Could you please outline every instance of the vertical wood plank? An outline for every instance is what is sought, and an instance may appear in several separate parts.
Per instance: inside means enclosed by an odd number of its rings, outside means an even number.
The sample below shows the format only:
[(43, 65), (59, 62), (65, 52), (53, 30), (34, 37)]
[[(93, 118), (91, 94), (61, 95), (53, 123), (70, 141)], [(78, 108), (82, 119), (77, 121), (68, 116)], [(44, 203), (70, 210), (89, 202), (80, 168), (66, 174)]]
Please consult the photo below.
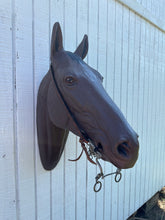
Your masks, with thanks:
[[(154, 112), (152, 108), (150, 106), (151, 110), (149, 111), (150, 117), (150, 124), (149, 126), (150, 130), (149, 135), (150, 143), (147, 144), (149, 144), (150, 152), (150, 165), (149, 170), (153, 169), (151, 164), (153, 164), (153, 168), (154, 170), (153, 157), (153, 152), (154, 148), (153, 145), (155, 137), (154, 138), (154, 133), (152, 138), (152, 131), (153, 133), (155, 129), (151, 127), (154, 127), (154, 122), (153, 112)], [(154, 71), (155, 55), (155, 46), (151, 47), (150, 48), (150, 62), (151, 60), (150, 69), (150, 73), (151, 81), (150, 85), (151, 89), (150, 93), (151, 97), (151, 104), (153, 107), (153, 93), (155, 93), (154, 88)], [(150, 32), (151, 38), (151, 45), (154, 45), (155, 43), (155, 30), (152, 26), (151, 29), (151, 34)], [(151, 196), (151, 191), (154, 189), (150, 187), (150, 194)], [(153, 182), (153, 178), (151, 178), (151, 181), (148, 179), (149, 182)], [(152, 177), (151, 173), (150, 176)]]
[[(160, 32), (159, 45), (160, 49), (159, 56), (159, 61), (160, 59), (159, 63), (160, 79), (159, 83), (160, 83), (160, 112), (159, 125), (160, 134), (159, 132), (160, 138), (160, 149), (159, 154), (160, 166), (162, 166), (163, 165), (162, 154), (161, 152), (163, 151), (162, 138), (163, 134), (162, 129), (163, 129), (162, 124), (164, 120), (163, 117), (164, 114), (162, 110), (163, 106), (163, 104), (162, 105), (161, 103), (163, 103), (163, 93), (162, 94), (163, 86), (163, 64), (162, 66), (163, 62), (163, 33)], [(159, 173), (159, 177), (162, 176), (162, 171), (160, 168)], [(163, 179), (159, 178), (159, 185), (161, 185), (162, 180)]]
[(23, 2), (19, 0), (15, 0), (16, 16), (16, 91), (17, 113), (17, 137), (18, 156), (17, 160), (18, 166), (18, 171), (19, 185), (17, 186), (19, 191), (19, 195), (20, 213), (19, 218), (24, 219), (26, 215), (31, 219), (35, 219), (35, 203), (34, 180), (34, 127), (33, 120), (34, 116), (33, 107), (33, 79), (32, 56), (32, 2)]
[[(159, 77), (160, 79), (159, 64), (159, 48), (160, 50), (159, 46), (160, 42), (159, 41), (159, 31), (157, 31), (157, 55), (156, 62), (157, 60), (156, 67), (157, 76), (156, 85), (156, 97), (157, 95), (156, 103), (155, 116), (156, 130), (156, 134), (157, 140), (155, 140), (155, 146), (157, 149), (157, 145), (159, 145), (159, 125), (160, 109), (160, 96), (159, 94), (160, 90)], [(159, 163), (156, 162), (159, 160), (158, 154), (159, 156), (158, 152), (156, 152), (155, 163), (156, 167), (155, 172), (155, 189), (159, 187), (158, 184), (159, 181), (156, 179), (158, 179), (159, 171)]]
[[(161, 102), (163, 103), (162, 100), (163, 100), (164, 88), (164, 82), (165, 84), (164, 79), (164, 58), (163, 54), (164, 54), (163, 35), (165, 34), (161, 33)], [(164, 147), (164, 139), (163, 141), (164, 137), (163, 139), (164, 133), (163, 135), (164, 131), (163, 133), (164, 127), (163, 128), (164, 124), (164, 117), (165, 119), (164, 114), (164, 109), (163, 111), (164, 103), (163, 105), (162, 103), (161, 110), (161, 150), (162, 148), (161, 152), (163, 152), (164, 150), (163, 151)], [(160, 154), (161, 162), (161, 166), (163, 166), (163, 155), (162, 153)], [(162, 178), (161, 179), (161, 183), (163, 183), (163, 173), (162, 168), (160, 174)]]
[[(154, 162), (153, 164), (155, 152), (154, 151), (154, 135), (155, 131), (154, 120), (154, 108), (152, 108), (151, 111), (151, 119), (152, 117), (151, 123), (151, 127), (150, 136), (152, 145), (151, 152), (151, 159), (152, 163), (150, 165), (151, 175), (153, 178), (154, 168)], [(156, 55), (155, 50), (156, 50), (155, 43), (155, 30), (156, 29), (152, 28), (152, 34), (151, 34), (153, 45), (153, 50), (152, 52), (153, 56), (153, 60), (151, 70), (152, 68), (151, 72), (152, 78), (152, 94), (151, 92), (152, 99), (152, 103), (154, 103), (154, 96), (155, 92), (154, 88), (155, 80), (155, 70), (154, 72), (155, 64), (155, 53)], [(153, 192), (153, 179), (152, 177), (151, 185), (151, 189)]]
[[(164, 54), (165, 48), (165, 36), (163, 33), (163, 72), (164, 74), (165, 70), (165, 52)], [(164, 162), (165, 155), (165, 151), (163, 150), (164, 154), (162, 154), (163, 160)], [(165, 104), (163, 101), (163, 112), (165, 112)], [(164, 124), (163, 129), (165, 125), (165, 117), (163, 113), (163, 119), (164, 117), (163, 123), (164, 121), (163, 126)], [(164, 149), (165, 142), (165, 138), (163, 138), (163, 149)], [(163, 174), (162, 177), (163, 175), (163, 184), (165, 181), (165, 175)], [(163, 77), (164, 80), (163, 81), (165, 85), (165, 75), (163, 74)], [(165, 86), (163, 89), (163, 94), (165, 94)], [(163, 169), (162, 168), (162, 174), (163, 172), (164, 174)], [(163, 131), (165, 129), (161, 130)]]
[[(158, 105), (157, 99), (158, 101), (158, 95), (157, 91), (158, 87), (157, 88), (158, 84), (158, 74), (157, 69), (158, 63), (157, 65), (158, 55), (158, 30), (155, 30), (155, 55), (154, 72), (154, 94), (153, 99), (155, 104), (154, 113), (153, 120), (154, 118), (154, 135), (156, 138), (158, 133), (157, 128), (157, 114), (158, 108), (157, 103)], [(155, 138), (153, 143), (154, 153), (153, 152), (154, 158), (153, 162), (154, 164), (153, 181), (153, 190), (157, 191), (156, 190), (156, 186), (157, 182), (156, 176), (157, 178), (157, 141), (159, 141)]]
[[(159, 81), (160, 85), (160, 103), (163, 103), (163, 89), (164, 85), (163, 72), (163, 33), (160, 33), (159, 44), (160, 49), (159, 56), (159, 61), (160, 59), (159, 63), (160, 79)], [(160, 143), (160, 147), (159, 156), (160, 166), (163, 166), (162, 154), (163, 150), (163, 142), (162, 144), (163, 131), (162, 133), (163, 125), (162, 127), (164, 120), (162, 116), (163, 116), (163, 110), (162, 112), (163, 106), (163, 104), (160, 104), (160, 110), (159, 108), (160, 113), (159, 120), (159, 128), (160, 132), (159, 135)], [(162, 177), (162, 169), (159, 170), (159, 184), (160, 186), (163, 179), (161, 178), (160, 177)]]
[[(159, 142), (157, 143), (160, 147), (160, 151), (158, 153), (158, 160), (160, 161), (160, 165), (159, 166), (161, 165), (161, 153), (160, 155), (161, 147), (161, 120), (162, 122), (161, 117), (162, 113), (161, 110), (162, 104), (161, 104), (163, 100), (161, 98), (161, 90), (162, 74), (161, 61), (162, 57), (161, 53), (162, 47), (162, 36), (160, 31), (159, 33), (159, 48), (158, 63), (159, 79), (158, 81), (159, 85), (159, 100), (158, 102), (160, 107), (159, 108), (159, 120), (158, 118), (159, 128), (158, 126), (159, 132), (158, 134)], [(160, 179), (161, 173), (161, 169), (157, 168), (159, 169), (159, 172), (157, 174), (158, 182), (157, 180), (158, 184), (157, 187), (158, 187), (162, 184), (160, 183), (161, 177)]]
[[(157, 81), (157, 53), (158, 49), (157, 44), (157, 40), (158, 34), (157, 36), (157, 31), (155, 28), (154, 41), (154, 50), (155, 48), (154, 59), (153, 80), (153, 91), (154, 89), (153, 98), (153, 102), (156, 104), (157, 100), (158, 96), (157, 98), (157, 87), (156, 89)], [(153, 173), (152, 177), (153, 175), (152, 182), (152, 189), (155, 190), (156, 176), (157, 169), (156, 168), (156, 156), (157, 154), (156, 145), (155, 145), (157, 140), (155, 139), (153, 139), (153, 155), (152, 153), (153, 161)], [(157, 131), (155, 130), (157, 129), (156, 126), (157, 125), (156, 122), (156, 108), (157, 108), (155, 104), (155, 106), (153, 110), (153, 127), (154, 125), (153, 132), (153, 136), (155, 136)]]
[[(157, 74), (157, 67), (156, 63), (157, 55), (157, 31), (155, 28), (154, 37), (154, 48), (155, 50), (154, 55), (154, 59), (153, 76), (153, 92), (154, 90), (153, 97), (153, 102), (156, 103), (157, 96), (156, 91)], [(156, 141), (157, 140), (153, 139), (153, 151), (152, 156), (153, 166), (152, 183), (152, 189), (155, 190), (155, 184), (156, 178), (155, 180), (156, 171), (155, 167), (156, 163), (156, 147), (155, 145)], [(153, 127), (154, 125), (153, 132), (153, 136), (155, 136), (156, 132), (156, 118), (155, 120), (156, 116), (156, 105), (153, 109), (153, 116), (152, 114), (153, 120)]]
[[(160, 127), (161, 123), (160, 118), (161, 120), (161, 101), (162, 103), (161, 96), (161, 64), (160, 60), (161, 42), (161, 34), (158, 30), (158, 46), (157, 63), (157, 110), (156, 117), (157, 127), (157, 131), (156, 135), (158, 140), (156, 142), (156, 147), (159, 146), (161, 150), (161, 141), (160, 143), (161, 138), (160, 135), (161, 131)], [(157, 163), (157, 167), (156, 178), (156, 188), (159, 188), (160, 182), (159, 183), (160, 179), (160, 155), (158, 150), (156, 161), (159, 161), (159, 163)]]
[(149, 56), (150, 38), (149, 31), (149, 23), (148, 25), (145, 21), (146, 28), (145, 33), (145, 61), (144, 59), (145, 64), (145, 68), (144, 72), (145, 76), (144, 81), (145, 79), (144, 86), (144, 107), (143, 111), (144, 115), (143, 125), (144, 139), (145, 155), (144, 157), (145, 165), (144, 169), (145, 173), (144, 180), (144, 190), (143, 197), (144, 195), (144, 200), (146, 200), (147, 194), (147, 189), (146, 184), (145, 184), (148, 178), (149, 173), (147, 172), (149, 167), (148, 163), (149, 161), (149, 157), (148, 159), (149, 153), (149, 145), (147, 136), (148, 130), (148, 119), (149, 101), (149, 64), (148, 60)]
[(15, 74), (15, 24), (14, 4), (11, 3), (11, 1), (0, 1), (0, 27), (1, 31), (0, 38), (0, 67), (1, 71), (0, 86), (0, 101), (1, 99), (0, 109), (0, 169), (0, 219), (16, 219), (17, 217), (16, 208), (18, 199), (16, 193), (15, 167), (14, 158), (15, 143), (16, 143), (14, 135), (15, 133), (14, 121), (15, 111), (14, 103), (15, 97), (15, 80), (14, 82)]
[[(138, 134), (139, 134), (139, 126), (138, 115), (139, 97), (139, 70), (140, 52), (140, 31), (141, 33), (140, 19), (137, 15), (135, 18), (135, 31), (134, 48), (135, 48), (134, 55), (134, 88), (133, 107), (133, 124)], [(140, 172), (141, 172), (139, 168), (140, 166), (139, 160), (138, 160), (135, 166), (135, 174), (134, 172), (135, 177), (134, 194), (134, 210), (136, 210), (139, 206), (139, 195), (140, 197), (138, 190), (140, 182)]]
[(149, 185), (145, 184), (146, 188), (145, 193), (147, 197), (151, 197), (149, 196), (150, 192), (149, 193), (150, 186), (149, 188), (150, 182), (152, 179), (149, 171), (150, 169), (151, 159), (152, 155), (151, 153), (151, 149), (150, 149), (152, 145), (151, 136), (152, 119), (151, 115), (152, 103), (152, 67), (151, 62), (153, 62), (153, 56), (152, 58), (153, 50), (152, 52), (153, 48), (150, 46), (153, 45), (153, 38), (152, 29), (150, 25), (149, 25), (147, 29), (148, 30), (146, 34), (147, 34), (146, 47), (147, 53), (146, 51), (147, 64), (146, 64), (148, 67), (146, 71), (148, 72), (148, 78), (147, 76), (148, 86), (148, 91), (147, 100), (148, 102), (146, 107), (147, 109), (147, 120), (146, 124), (147, 128), (146, 135), (146, 142), (145, 146), (147, 147), (148, 154), (147, 152), (146, 159), (146, 170), (147, 172), (145, 178), (145, 182), (148, 182)]
[[(144, 43), (145, 35), (145, 30), (144, 21), (143, 23), (141, 19), (141, 26), (140, 43), (140, 52), (139, 57), (140, 55), (139, 66), (139, 100), (138, 117), (138, 121), (139, 121), (138, 125), (139, 129), (139, 133), (140, 149), (141, 149), (139, 153), (139, 160), (138, 158), (140, 165), (140, 171), (143, 170), (144, 164), (144, 160), (143, 158), (145, 154), (145, 147), (143, 141), (143, 119), (144, 121), (143, 114), (143, 109), (144, 103), (143, 99), (144, 87), (144, 55), (145, 41)], [(139, 197), (140, 202), (141, 204), (143, 200), (142, 195), (143, 197), (143, 191), (142, 184), (139, 185), (139, 189), (140, 199)], [(141, 172), (141, 177), (143, 180), (144, 176), (144, 172)]]
[[(163, 32), (162, 35), (162, 52), (161, 56), (162, 58), (161, 62), (163, 63), (161, 63), (162, 69), (162, 97), (161, 96), (162, 104), (162, 109), (161, 113), (162, 111), (161, 121), (162, 125), (161, 130), (162, 131), (161, 138), (162, 150), (160, 151), (161, 153), (161, 167), (165, 166), (163, 165), (165, 156), (164, 146), (165, 144), (164, 132), (165, 118), (164, 114), (165, 110), (165, 108), (164, 110), (165, 105), (163, 101), (165, 92), (165, 86), (164, 88), (165, 82), (165, 73), (164, 75), (165, 69), (165, 52), (164, 54), (165, 48), (165, 40), (164, 42), (165, 36)], [(164, 172), (162, 168), (161, 170), (161, 174), (162, 178), (161, 179), (161, 183), (164, 183), (165, 181)]]
[(158, 67), (158, 63), (159, 45), (159, 34), (158, 30), (156, 30), (155, 41), (156, 50), (155, 57), (155, 66), (154, 71), (155, 69), (154, 77), (155, 75), (154, 86), (155, 86), (154, 93), (155, 100), (154, 117), (154, 134), (156, 138), (155, 137), (154, 144), (154, 179), (153, 177), (154, 185), (154, 190), (156, 190), (157, 186), (157, 181), (158, 165), (157, 161), (158, 161), (157, 142), (159, 141), (158, 136), (158, 121), (159, 103), (159, 89), (158, 82), (159, 78)]
[[(49, 36), (49, 1), (41, 0), (43, 1), (34, 0), (33, 3), (33, 68), (34, 102), (34, 126), (36, 121), (36, 109), (37, 97), (38, 89), (42, 79), (48, 71), (49, 65), (49, 49), (50, 45)], [(35, 202), (36, 212), (35, 219), (50, 219), (51, 213), (51, 206), (50, 202), (51, 197), (50, 193), (50, 172), (43, 169), (40, 159), (38, 147), (37, 136), (37, 130), (35, 126), (34, 130), (35, 138), (35, 157), (34, 161), (35, 173)]]

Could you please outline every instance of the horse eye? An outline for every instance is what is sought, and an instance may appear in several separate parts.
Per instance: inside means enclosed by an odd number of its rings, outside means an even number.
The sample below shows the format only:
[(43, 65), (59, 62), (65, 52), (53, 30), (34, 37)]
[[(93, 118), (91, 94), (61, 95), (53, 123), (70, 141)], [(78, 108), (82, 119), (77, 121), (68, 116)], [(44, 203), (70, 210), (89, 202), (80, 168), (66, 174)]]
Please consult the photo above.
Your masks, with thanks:
[(75, 79), (71, 76), (69, 76), (65, 78), (65, 82), (69, 85), (72, 85), (75, 81)]

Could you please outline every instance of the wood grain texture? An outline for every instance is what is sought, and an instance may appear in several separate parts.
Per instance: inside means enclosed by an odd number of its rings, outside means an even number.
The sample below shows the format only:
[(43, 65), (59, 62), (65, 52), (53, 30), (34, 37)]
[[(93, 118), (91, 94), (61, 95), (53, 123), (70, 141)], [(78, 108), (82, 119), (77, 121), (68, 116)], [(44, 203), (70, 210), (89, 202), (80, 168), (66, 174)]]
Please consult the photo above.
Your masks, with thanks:
[[(34, 181), (34, 141), (33, 118), (34, 120), (33, 111), (33, 83), (32, 60), (32, 2), (23, 2), (19, 0), (15, 0), (16, 23), (15, 21), (16, 29), (16, 89), (17, 111), (17, 123), (16, 127), (17, 131), (17, 158), (16, 162), (18, 165), (16, 172), (18, 173), (19, 191), (19, 218), (22, 219), (27, 216), (31, 219), (35, 218), (35, 204)], [(23, 16), (26, 14), (26, 17)]]
[(157, 28), (164, 32), (165, 32), (164, 19), (165, 19), (164, 14), (162, 17), (162, 9), (164, 6), (161, 0), (157, 2), (153, 1), (152, 6), (151, 8), (151, 4), (150, 1), (148, 1), (142, 0), (140, 3), (136, 0), (117, 0), (119, 3), (123, 4), (141, 17), (145, 20), (153, 25)]
[(15, 100), (15, 48), (14, 50), (15, 38), (14, 16), (13, 4), (9, 1), (0, 1), (0, 27), (1, 31), (0, 36), (0, 67), (1, 71), (0, 84), (0, 98), (1, 102), (0, 107), (0, 175), (0, 219), (11, 219), (15, 220), (17, 217), (17, 191), (16, 187), (17, 183), (17, 178), (15, 175), (15, 148), (16, 142), (15, 133), (16, 135), (15, 126), (16, 121), (15, 118), (16, 111), (14, 102)]
[[(146, 9), (151, 17), (155, 17), (159, 20), (163, 19), (165, 6), (162, 0), (156, 1), (133, 0), (129, 7), (114, 0), (73, 0), (69, 1), (65, 0), (34, 0), (27, 2), (18, 0), (8, 1), (2, 0), (0, 4), (0, 24), (1, 30), (0, 37), (0, 66), (1, 70), (0, 87), (1, 104), (0, 109), (0, 132), (1, 136), (0, 143), (0, 219), (17, 220), (84, 220), (113, 219), (117, 220), (126, 219), (164, 185), (165, 179), (163, 167), (165, 166), (165, 152), (164, 148), (165, 142), (164, 134), (165, 124), (165, 104), (164, 100), (165, 88), (165, 37), (164, 32), (152, 25), (153, 20), (148, 22), (128, 8), (135, 4)], [(85, 61), (103, 75), (104, 79), (103, 84), (109, 94), (122, 111), (131, 125), (139, 135), (140, 147), (139, 158), (134, 168), (122, 171), (123, 177), (120, 183), (116, 184), (113, 177), (107, 177), (103, 182), (103, 190), (96, 194), (92, 191), (98, 169), (87, 161), (85, 155), (76, 163), (67, 161), (78, 156), (81, 148), (77, 137), (70, 133), (64, 152), (58, 165), (53, 171), (49, 172), (44, 170), (41, 164), (39, 156), (36, 129), (36, 106), (38, 87), (50, 64), (50, 45), (51, 31), (55, 21), (60, 21), (63, 34), (64, 46), (67, 50), (74, 51), (86, 33), (89, 38), (89, 52)], [(102, 162), (105, 173), (115, 171), (115, 167), (109, 163)], [(120, 0), (124, 3), (130, 1)]]

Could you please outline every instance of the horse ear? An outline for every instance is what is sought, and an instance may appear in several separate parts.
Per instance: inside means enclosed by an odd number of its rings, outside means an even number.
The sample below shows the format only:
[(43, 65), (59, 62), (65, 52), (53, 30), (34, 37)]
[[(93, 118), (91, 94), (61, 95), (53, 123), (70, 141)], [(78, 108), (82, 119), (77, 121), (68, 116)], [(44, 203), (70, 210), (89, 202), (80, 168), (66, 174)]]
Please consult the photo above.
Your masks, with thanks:
[(63, 42), (61, 28), (59, 23), (57, 22), (56, 22), (53, 27), (52, 33), (51, 44), (51, 59), (55, 54), (55, 53), (61, 50), (63, 50)]
[(83, 60), (86, 56), (88, 51), (88, 36), (86, 35), (84, 35), (84, 37), (82, 41), (79, 45), (74, 53), (81, 57)]

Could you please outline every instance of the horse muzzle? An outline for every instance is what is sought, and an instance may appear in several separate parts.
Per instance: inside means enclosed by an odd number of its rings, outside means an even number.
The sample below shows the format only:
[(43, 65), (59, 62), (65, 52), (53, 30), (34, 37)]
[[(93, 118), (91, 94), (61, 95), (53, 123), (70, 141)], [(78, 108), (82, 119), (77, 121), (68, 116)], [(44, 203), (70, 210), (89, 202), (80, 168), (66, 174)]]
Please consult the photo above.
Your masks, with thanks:
[[(102, 159), (106, 161), (110, 162), (116, 166), (118, 168), (123, 169), (132, 168), (136, 162), (138, 158), (139, 146), (139, 144), (138, 139), (135, 141), (121, 141), (117, 144), (116, 144), (114, 148), (111, 148), (107, 146), (103, 146), (102, 149)], [(112, 149), (114, 150), (109, 150)]]

